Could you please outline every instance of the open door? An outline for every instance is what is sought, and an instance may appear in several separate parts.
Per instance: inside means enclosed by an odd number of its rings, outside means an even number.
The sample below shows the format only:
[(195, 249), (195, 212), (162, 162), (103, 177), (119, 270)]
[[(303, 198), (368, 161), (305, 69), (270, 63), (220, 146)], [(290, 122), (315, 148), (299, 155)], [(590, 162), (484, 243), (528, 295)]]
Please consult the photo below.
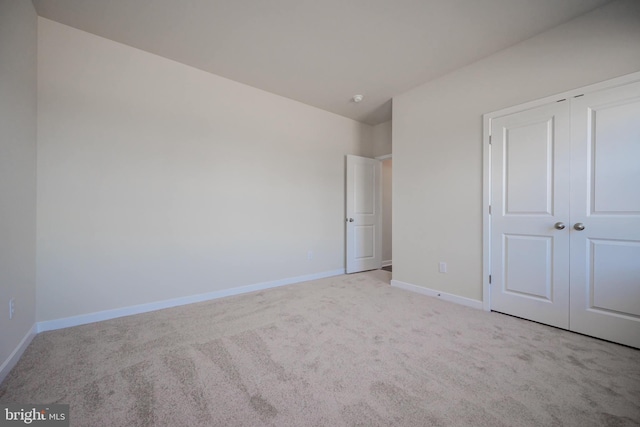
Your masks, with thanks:
[(382, 229), (381, 176), (381, 164), (378, 160), (351, 155), (347, 155), (346, 184), (346, 273), (352, 273), (381, 268), (381, 233)]

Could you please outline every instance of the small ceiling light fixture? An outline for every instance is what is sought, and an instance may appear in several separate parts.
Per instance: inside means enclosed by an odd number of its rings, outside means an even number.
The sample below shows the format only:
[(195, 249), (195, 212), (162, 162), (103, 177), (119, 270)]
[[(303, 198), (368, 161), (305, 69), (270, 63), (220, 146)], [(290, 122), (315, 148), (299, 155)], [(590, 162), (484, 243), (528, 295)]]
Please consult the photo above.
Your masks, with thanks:
[(363, 95), (357, 94), (358, 95), (354, 95), (352, 99), (354, 101), (352, 102), (358, 103), (362, 101), (363, 101), (364, 97)]

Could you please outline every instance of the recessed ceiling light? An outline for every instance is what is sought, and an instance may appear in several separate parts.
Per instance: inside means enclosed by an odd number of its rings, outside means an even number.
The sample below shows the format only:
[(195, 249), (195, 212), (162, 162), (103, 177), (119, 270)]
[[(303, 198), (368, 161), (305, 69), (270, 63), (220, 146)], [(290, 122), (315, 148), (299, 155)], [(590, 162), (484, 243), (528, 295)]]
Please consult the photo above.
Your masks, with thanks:
[(364, 98), (364, 96), (359, 94), (355, 95), (352, 97), (353, 102), (357, 103), (361, 102)]

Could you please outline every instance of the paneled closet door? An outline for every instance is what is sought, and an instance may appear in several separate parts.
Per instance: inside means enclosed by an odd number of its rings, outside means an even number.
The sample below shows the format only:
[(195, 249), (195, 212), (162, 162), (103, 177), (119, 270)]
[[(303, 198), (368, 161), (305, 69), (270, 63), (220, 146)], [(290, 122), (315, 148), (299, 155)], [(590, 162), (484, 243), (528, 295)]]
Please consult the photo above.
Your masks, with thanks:
[(572, 100), (571, 222), (570, 330), (640, 348), (640, 82), (591, 93)]
[(569, 329), (569, 193), (570, 115), (569, 102), (563, 101), (492, 119), (491, 128), (491, 275), (491, 309), (562, 328)]

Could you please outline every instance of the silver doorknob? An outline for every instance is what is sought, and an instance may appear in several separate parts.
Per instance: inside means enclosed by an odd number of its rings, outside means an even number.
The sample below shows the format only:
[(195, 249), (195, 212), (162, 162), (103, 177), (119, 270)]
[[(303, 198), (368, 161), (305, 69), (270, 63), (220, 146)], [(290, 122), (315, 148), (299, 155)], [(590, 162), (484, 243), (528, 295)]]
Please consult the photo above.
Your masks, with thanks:
[(347, 221), (350, 222), (354, 222), (354, 219), (352, 218), (348, 218)]
[(586, 228), (585, 227), (583, 223), (577, 223), (574, 225), (574, 229), (578, 231), (582, 231)]
[(554, 224), (554, 228), (558, 229), (559, 230), (563, 230), (565, 228), (565, 224), (562, 222), (558, 222)]

